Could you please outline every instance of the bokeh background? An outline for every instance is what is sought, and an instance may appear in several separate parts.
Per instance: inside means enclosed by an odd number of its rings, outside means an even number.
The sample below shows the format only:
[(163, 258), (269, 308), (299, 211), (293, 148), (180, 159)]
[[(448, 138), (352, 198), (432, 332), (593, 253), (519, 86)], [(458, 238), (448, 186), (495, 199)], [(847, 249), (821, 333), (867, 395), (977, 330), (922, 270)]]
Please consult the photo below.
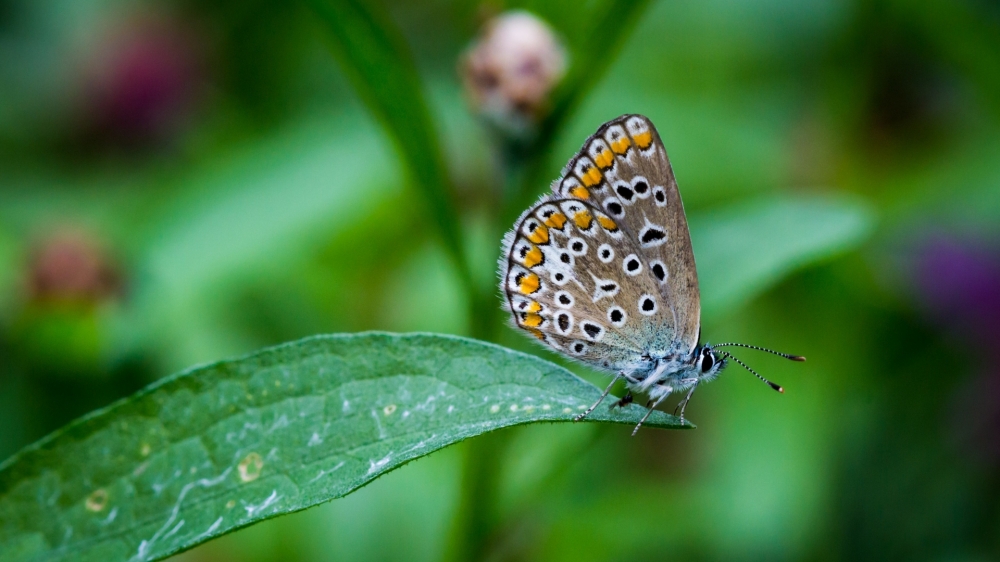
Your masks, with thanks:
[[(503, 324), (492, 283), (500, 236), (512, 204), (541, 194), (582, 140), (602, 122), (625, 112), (645, 113), (658, 125), (672, 159), (689, 215), (702, 218), (764, 196), (805, 193), (849, 199), (857, 219), (841, 244), (720, 299), (703, 278), (705, 338), (753, 343), (809, 356), (804, 366), (746, 352), (740, 356), (788, 390), (779, 396), (736, 367), (697, 394), (688, 411), (697, 431), (629, 434), (630, 428), (562, 425), (516, 428), (451, 447), (399, 469), (344, 499), (242, 530), (178, 556), (183, 561), (408, 560), (863, 559), (996, 560), (1000, 549), (1000, 5), (986, 0), (698, 0), (620, 3), (589, 0), (512, 3), (390, 0), (360, 3), (408, 55), (422, 90), (396, 93), (424, 100), (448, 170), (446, 191), (460, 221), (442, 229), (399, 148), (407, 120), (392, 122), (358, 85), (358, 61), (331, 45), (331, 26), (314, 2), (240, 1), (0, 0), (0, 459), (75, 418), (179, 369), (316, 333), (366, 330), (431, 331), (478, 336), (555, 359)], [(470, 47), (497, 16), (519, 7), (552, 26), (555, 48), (527, 71), (534, 83), (487, 100), (479, 90), (503, 87), (503, 77), (472, 75)], [(452, 228), (468, 264), (462, 272), (440, 233)], [(560, 56), (574, 91), (547, 89), (560, 75)], [(695, 229), (696, 256), (728, 241), (699, 239)], [(767, 259), (766, 246), (745, 255)], [(601, 376), (572, 367), (600, 385)]]

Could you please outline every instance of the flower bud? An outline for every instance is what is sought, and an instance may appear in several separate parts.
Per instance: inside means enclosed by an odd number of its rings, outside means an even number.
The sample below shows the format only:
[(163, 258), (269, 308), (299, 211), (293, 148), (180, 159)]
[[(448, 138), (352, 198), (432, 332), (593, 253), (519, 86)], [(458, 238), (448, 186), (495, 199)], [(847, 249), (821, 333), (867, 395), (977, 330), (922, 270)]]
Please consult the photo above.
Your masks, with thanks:
[(463, 56), (460, 69), (465, 89), (474, 109), (488, 121), (506, 134), (517, 137), (529, 136), (549, 107), (551, 92), (565, 74), (566, 56), (562, 45), (546, 23), (526, 11), (509, 11), (487, 22), (477, 39)]
[(117, 295), (121, 289), (121, 276), (108, 255), (88, 236), (78, 231), (62, 230), (51, 235), (37, 244), (30, 258), (27, 283), (30, 297), (36, 302), (54, 301), (84, 303), (97, 303)]

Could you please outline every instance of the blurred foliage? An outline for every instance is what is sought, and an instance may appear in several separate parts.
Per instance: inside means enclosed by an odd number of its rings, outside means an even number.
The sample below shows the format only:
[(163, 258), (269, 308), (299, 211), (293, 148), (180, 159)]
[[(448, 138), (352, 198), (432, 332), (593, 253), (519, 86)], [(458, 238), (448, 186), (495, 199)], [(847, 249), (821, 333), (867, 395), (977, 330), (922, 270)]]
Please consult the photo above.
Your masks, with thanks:
[[(240, 531), (180, 556), (188, 560), (540, 559), (992, 559), (1000, 557), (1000, 383), (995, 340), (1000, 334), (1000, 151), (1000, 10), (988, 2), (725, 0), (641, 3), (604, 1), (448, 2), (321, 2), (381, 14), (373, 23), (399, 52), (385, 58), (416, 92), (405, 100), (379, 90), (379, 73), (343, 49), (330, 57), (331, 29), (311, 3), (248, 2), (4, 0), (0, 7), (0, 458), (74, 419), (180, 368), (320, 332), (392, 329), (472, 334), (552, 358), (503, 325), (492, 285), (499, 235), (516, 213), (541, 192), (596, 125), (625, 112), (649, 115), (663, 136), (688, 210), (706, 310), (705, 340), (745, 341), (809, 356), (803, 369), (747, 352), (740, 357), (788, 390), (780, 397), (735, 368), (696, 397), (687, 414), (700, 426), (695, 432), (642, 432), (632, 440), (625, 428), (557, 425), (504, 430), (409, 464), (344, 499)], [(485, 19), (511, 8), (525, 8), (547, 21), (566, 44), (571, 68), (552, 112), (531, 143), (512, 145), (480, 122), (465, 105), (455, 67)], [(54, 233), (71, 231), (95, 243), (106, 266), (120, 275), (120, 290), (94, 293), (84, 300), (39, 299), (32, 289), (34, 255)], [(461, 249), (442, 244), (442, 216), (426, 190), (444, 189)], [(424, 112), (411, 129), (379, 105), (422, 101)], [(441, 183), (413, 170), (421, 150), (442, 152)]]

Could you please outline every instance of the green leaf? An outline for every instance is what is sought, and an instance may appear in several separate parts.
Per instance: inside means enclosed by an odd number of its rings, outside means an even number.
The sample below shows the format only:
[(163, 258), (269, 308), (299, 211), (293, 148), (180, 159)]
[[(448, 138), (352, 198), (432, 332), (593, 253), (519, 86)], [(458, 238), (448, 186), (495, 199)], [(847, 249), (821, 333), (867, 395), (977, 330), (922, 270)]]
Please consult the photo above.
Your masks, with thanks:
[(744, 302), (798, 268), (847, 250), (863, 241), (874, 226), (874, 213), (863, 201), (854, 198), (827, 196), (781, 196), (737, 204), (731, 207), (693, 216), (690, 222), (692, 239), (697, 263), (704, 315), (708, 316)]
[[(158, 560), (240, 527), (346, 495), (396, 467), (458, 441), (505, 427), (543, 421), (569, 421), (600, 395), (599, 390), (564, 369), (541, 359), (475, 340), (441, 335), (371, 333), (355, 335), (319, 336), (264, 350), (244, 358), (198, 367), (167, 378), (129, 398), (87, 416), (31, 446), (0, 465), (0, 560)], [(586, 419), (635, 425), (646, 409), (633, 404), (623, 409), (598, 408)], [(651, 427), (680, 428), (679, 419), (657, 411), (646, 422)]]
[(423, 86), (402, 35), (392, 21), (374, 3), (357, 0), (308, 0), (330, 33), (327, 37), (342, 66), (362, 100), (382, 123), (398, 147), (426, 201), (446, 246), (459, 268), (464, 281), (471, 284), (471, 274), (464, 257), (459, 230), (460, 223), (453, 201), (451, 182), (445, 167), (436, 129), (424, 97)]

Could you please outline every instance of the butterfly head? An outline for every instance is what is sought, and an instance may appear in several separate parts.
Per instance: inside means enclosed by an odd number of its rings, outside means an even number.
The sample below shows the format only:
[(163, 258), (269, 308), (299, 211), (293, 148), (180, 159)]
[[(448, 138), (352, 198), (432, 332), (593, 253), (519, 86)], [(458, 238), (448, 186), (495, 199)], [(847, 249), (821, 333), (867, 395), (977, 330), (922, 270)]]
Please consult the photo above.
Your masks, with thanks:
[(695, 350), (696, 358), (696, 366), (699, 378), (704, 382), (708, 382), (715, 379), (726, 365), (727, 362), (725, 358), (720, 358), (719, 354), (709, 345), (704, 345)]

